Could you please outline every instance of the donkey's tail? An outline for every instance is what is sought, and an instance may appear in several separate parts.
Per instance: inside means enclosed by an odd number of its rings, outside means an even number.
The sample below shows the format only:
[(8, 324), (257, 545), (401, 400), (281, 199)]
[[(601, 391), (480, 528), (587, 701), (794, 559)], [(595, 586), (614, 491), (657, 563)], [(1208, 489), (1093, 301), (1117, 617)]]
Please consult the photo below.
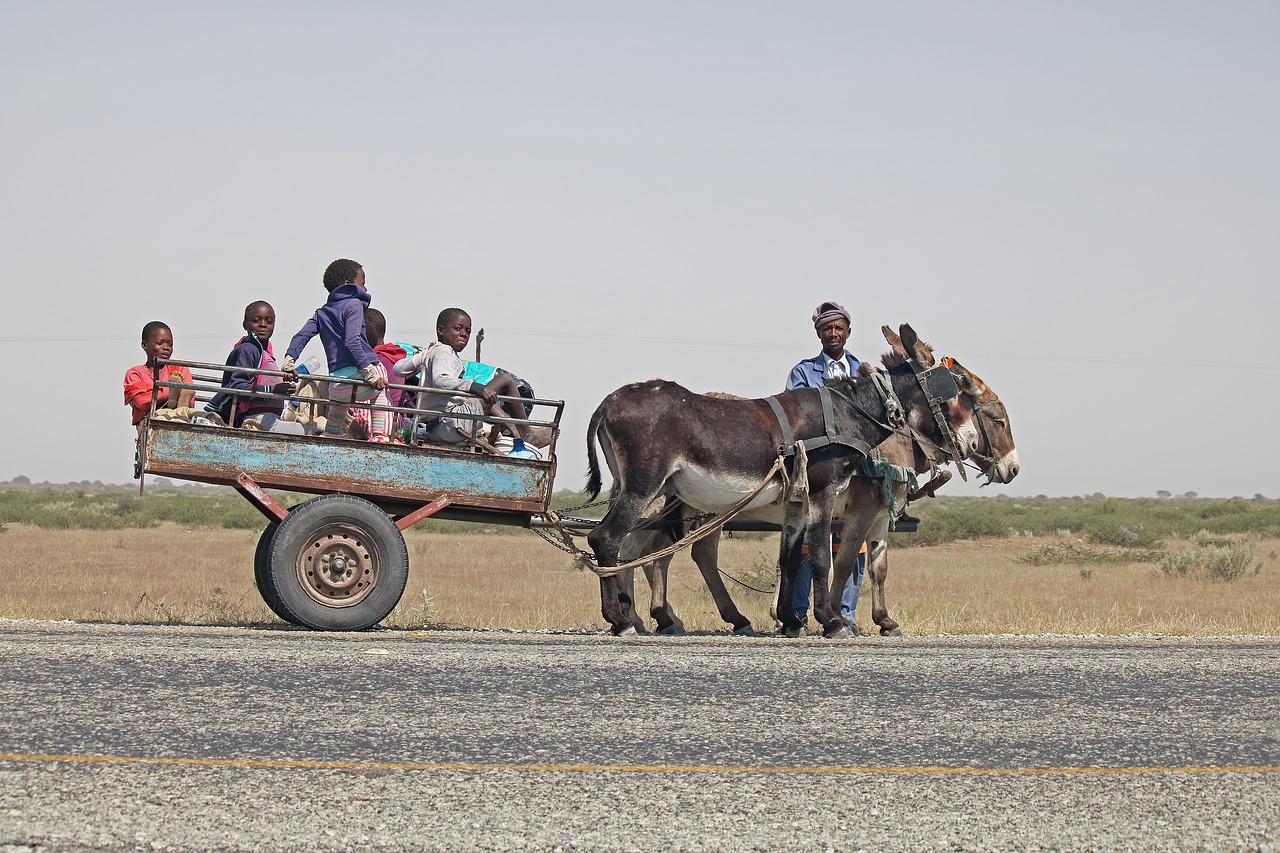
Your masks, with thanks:
[(596, 452), (597, 435), (604, 417), (606, 403), (602, 402), (597, 408), (590, 419), (586, 437), (587, 444), (588, 478), (586, 486), (586, 491), (590, 500), (595, 500), (602, 490), (602, 476)]

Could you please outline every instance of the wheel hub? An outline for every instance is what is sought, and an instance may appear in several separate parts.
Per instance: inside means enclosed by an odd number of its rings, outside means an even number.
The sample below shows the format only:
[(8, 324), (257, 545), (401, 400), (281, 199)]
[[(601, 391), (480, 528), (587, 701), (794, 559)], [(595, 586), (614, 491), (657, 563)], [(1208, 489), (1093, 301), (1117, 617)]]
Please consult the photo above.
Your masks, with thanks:
[(298, 578), (304, 591), (314, 600), (327, 606), (336, 607), (352, 606), (365, 598), (375, 587), (378, 580), (380, 557), (375, 546), (365, 532), (351, 525), (336, 524), (324, 527), (314, 533), (299, 553), (297, 563)]

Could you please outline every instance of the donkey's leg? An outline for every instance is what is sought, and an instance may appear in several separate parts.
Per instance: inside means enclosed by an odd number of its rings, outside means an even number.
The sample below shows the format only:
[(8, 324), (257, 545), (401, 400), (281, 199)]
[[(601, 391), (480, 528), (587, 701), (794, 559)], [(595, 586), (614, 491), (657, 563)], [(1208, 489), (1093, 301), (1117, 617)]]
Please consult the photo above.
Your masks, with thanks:
[[(839, 624), (827, 636), (850, 636), (856, 621), (856, 590), (850, 594), (851, 575), (856, 571), (862, 544), (875, 519), (879, 506), (878, 501), (873, 505), (863, 502), (855, 491), (857, 486), (856, 482), (846, 492), (848, 499), (837, 513), (842, 522), (840, 553), (834, 556), (831, 583), (832, 606), (836, 611), (836, 620)], [(846, 612), (846, 598), (852, 599), (848, 602), (850, 610)]]
[(651, 589), (650, 616), (655, 620), (659, 633), (670, 635), (682, 635), (686, 632), (684, 624), (675, 614), (670, 604), (667, 591), (668, 570), (672, 559), (672, 554), (658, 560), (645, 564), (643, 568)]
[(834, 508), (834, 496), (829, 494), (827, 489), (816, 493), (811, 490), (808, 517), (808, 535), (810, 564), (813, 574), (813, 614), (816, 622), (823, 626), (824, 634), (831, 636), (839, 636), (842, 628), (847, 636), (847, 627), (842, 624), (831, 604), (832, 594), (830, 585), (831, 565), (831, 515)]
[[(667, 600), (666, 583), (666, 569), (671, 557), (662, 560), (644, 564), (643, 569), (650, 588), (650, 599), (649, 614), (653, 618), (660, 633), (683, 633), (683, 625), (674, 615)], [(633, 561), (667, 546), (673, 541), (664, 529), (651, 530), (637, 530), (626, 537), (619, 552), (619, 561), (624, 563)], [(637, 631), (644, 633), (643, 621), (635, 613)], [(628, 588), (625, 592), (635, 600), (633, 590)]]
[[(618, 565), (618, 554), (624, 538), (636, 526), (654, 495), (621, 494), (615, 499), (609, 511), (587, 538), (597, 560), (598, 567), (605, 569)], [(616, 576), (611, 575), (600, 578), (602, 614), (614, 635), (628, 635), (636, 633), (634, 625), (635, 620), (632, 596), (621, 588)]]
[(804, 506), (799, 503), (787, 504), (780, 540), (779, 564), (778, 609), (777, 616), (782, 625), (782, 632), (789, 637), (799, 637), (804, 629), (791, 604), (796, 574), (803, 557), (802, 549), (807, 529), (807, 514)]
[(901, 632), (898, 623), (889, 616), (885, 593), (885, 583), (888, 571), (888, 556), (887, 538), (889, 519), (888, 509), (884, 507), (877, 516), (872, 530), (868, 537), (867, 574), (872, 583), (872, 619), (879, 628), (881, 635), (888, 636), (900, 636)]
[(635, 623), (631, 596), (624, 592), (616, 576), (607, 576), (600, 579), (602, 616), (609, 624), (611, 632), (617, 636), (632, 636), (638, 633)]
[(872, 582), (872, 619), (879, 628), (881, 634), (887, 636), (898, 636), (902, 633), (897, 622), (889, 616), (886, 603), (884, 586), (887, 575), (887, 541), (882, 539), (873, 539), (868, 542), (867, 574)]
[(726, 588), (720, 575), (718, 564), (718, 549), (720, 534), (716, 532), (693, 544), (691, 555), (699, 569), (716, 605), (721, 618), (732, 626), (735, 634), (744, 635), (754, 635), (755, 631), (749, 619), (740, 612)]
[[(634, 601), (635, 597), (634, 591), (635, 575), (634, 570), (630, 570), (617, 575), (619, 595), (624, 596)], [(646, 625), (633, 608), (632, 613), (632, 626), (637, 634), (647, 633)]]

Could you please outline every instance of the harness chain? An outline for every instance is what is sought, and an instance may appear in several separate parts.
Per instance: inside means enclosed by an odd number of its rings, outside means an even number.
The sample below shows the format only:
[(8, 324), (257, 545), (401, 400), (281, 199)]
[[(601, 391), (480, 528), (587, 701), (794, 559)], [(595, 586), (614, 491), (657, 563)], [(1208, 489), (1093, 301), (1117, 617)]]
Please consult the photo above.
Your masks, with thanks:
[(595, 564), (594, 556), (578, 547), (572, 540), (572, 535), (564, 526), (556, 512), (548, 510), (546, 516), (559, 533), (563, 541), (571, 550), (580, 566), (588, 568), (602, 578), (620, 574), (674, 553), (716, 532), (761, 492), (784, 467), (784, 457), (780, 454), (767, 474), (753, 490), (728, 509), (713, 518), (708, 522), (671, 545), (622, 565), (602, 568)]

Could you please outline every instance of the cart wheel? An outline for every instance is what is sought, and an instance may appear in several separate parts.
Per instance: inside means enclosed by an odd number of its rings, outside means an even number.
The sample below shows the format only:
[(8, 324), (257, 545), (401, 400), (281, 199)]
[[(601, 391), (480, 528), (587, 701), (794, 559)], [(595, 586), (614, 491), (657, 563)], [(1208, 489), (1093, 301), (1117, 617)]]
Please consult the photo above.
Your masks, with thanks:
[(399, 602), (408, 579), (408, 553), (401, 533), (383, 511), (369, 501), (349, 495), (325, 495), (293, 508), (280, 524), (270, 544), (268, 583), (283, 611), (296, 618), (289, 620), (316, 630), (354, 631), (367, 629), (383, 620)]
[(270, 565), (271, 549), (278, 526), (278, 522), (272, 522), (264, 530), (258, 542), (254, 557), (254, 566), (255, 582), (263, 600), (274, 614), (284, 621), (297, 625), (299, 620), (284, 607), (270, 582)]

